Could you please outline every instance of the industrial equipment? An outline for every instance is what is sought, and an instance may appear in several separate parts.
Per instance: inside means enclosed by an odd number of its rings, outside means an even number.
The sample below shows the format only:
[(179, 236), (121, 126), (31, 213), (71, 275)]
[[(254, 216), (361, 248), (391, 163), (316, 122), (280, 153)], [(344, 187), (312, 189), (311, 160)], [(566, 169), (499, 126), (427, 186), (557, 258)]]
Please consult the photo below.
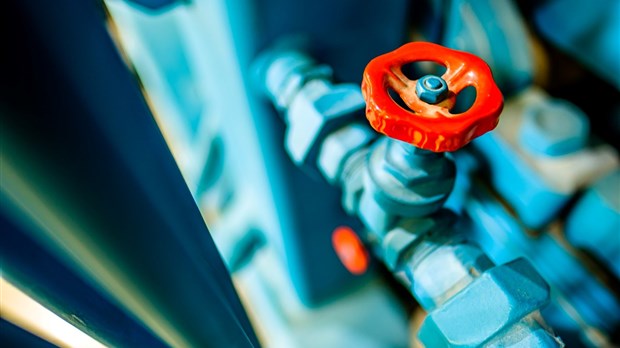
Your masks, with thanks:
[[(0, 98), (2, 162), (2, 292), (21, 295), (101, 345), (131, 347), (574, 347), (612, 347), (620, 344), (620, 79), (620, 2), (614, 1), (555, 0), (520, 2), (509, 0), (324, 1), (242, 0), (36, 0), (10, 1), (2, 13), (3, 54)], [(1, 340), (9, 346), (84, 345), (60, 338), (60, 329), (45, 330), (39, 317), (23, 315), (16, 299), (2, 298)]]

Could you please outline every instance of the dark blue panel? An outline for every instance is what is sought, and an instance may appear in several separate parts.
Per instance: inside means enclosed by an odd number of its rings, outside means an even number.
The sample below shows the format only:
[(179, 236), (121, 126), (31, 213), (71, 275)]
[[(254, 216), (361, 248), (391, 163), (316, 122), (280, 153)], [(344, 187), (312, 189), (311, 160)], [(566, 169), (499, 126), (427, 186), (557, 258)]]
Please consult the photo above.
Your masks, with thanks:
[(0, 346), (5, 347), (17, 347), (40, 348), (53, 348), (55, 346), (9, 322), (2, 319), (0, 319)]
[[(0, 247), (0, 252), (2, 259), (3, 276), (37, 301), (60, 316), (69, 323), (102, 342), (115, 346), (148, 347), (165, 347), (163, 343), (133, 318), (129, 316), (100, 292), (75, 274), (73, 270), (68, 268), (60, 262), (34, 241), (18, 226), (12, 221), (7, 219), (6, 212), (0, 211), (0, 225), (3, 232)], [(17, 335), (16, 340), (23, 336)]]
[(164, 10), (170, 7), (176, 3), (180, 2), (181, 1), (173, 0), (128, 0), (126, 1), (131, 2), (150, 10)]
[[(142, 320), (157, 320), (171, 340), (193, 346), (259, 346), (234, 289), (230, 278), (188, 189), (140, 92), (138, 84), (121, 59), (105, 27), (105, 14), (96, 1), (63, 0), (59, 1), (12, 1), (2, 10), (3, 40), (1, 98), (3, 165), (15, 173), (35, 195), (40, 204), (28, 206), (29, 216), (38, 218), (44, 229), (32, 233), (37, 239), (46, 240), (45, 247), (62, 260), (69, 260), (78, 274), (106, 289), (110, 289), (89, 265), (112, 265), (118, 281), (130, 293), (123, 298), (112, 292), (107, 295), (127, 305), (132, 302), (126, 296), (146, 303), (154, 309), (155, 319), (147, 314), (133, 313)], [(2, 187), (26, 205), (29, 201), (18, 187)], [(45, 217), (52, 215), (59, 223), (54, 223)], [(70, 252), (82, 259), (65, 257)]]

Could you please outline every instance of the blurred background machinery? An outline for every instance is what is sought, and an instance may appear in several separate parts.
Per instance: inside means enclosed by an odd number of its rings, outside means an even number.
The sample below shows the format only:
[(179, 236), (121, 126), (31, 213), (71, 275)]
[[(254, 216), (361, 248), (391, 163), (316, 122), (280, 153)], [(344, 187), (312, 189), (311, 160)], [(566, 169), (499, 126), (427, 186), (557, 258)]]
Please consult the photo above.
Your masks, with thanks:
[[(609, 347), (620, 344), (620, 169), (620, 3), (612, 0), (482, 1), (464, 0), (376, 1), (124, 0), (11, 1), (2, 12), (2, 156), (2, 339), (15, 346), (48, 344), (22, 330), (30, 331), (56, 345), (157, 346), (251, 346), (284, 347), (530, 346)], [(432, 42), (481, 57), (489, 66), (505, 102), (497, 127), (465, 135), (452, 146), (432, 148), (415, 136), (407, 139), (366, 120), (372, 100), (368, 79), (363, 93), (360, 87), (368, 62), (407, 43)], [(406, 91), (387, 91), (388, 100), (404, 111), (418, 95), (422, 104), (448, 108), (453, 114), (467, 114), (479, 103), (492, 101), (484, 87), (453, 89), (449, 58), (459, 54), (438, 48), (434, 59), (414, 59), (399, 63), (400, 81), (419, 82)], [(95, 342), (64, 341), (40, 327), (44, 317), (15, 309), (18, 300), (5, 294), (28, 297)], [(405, 133), (417, 125), (395, 126)]]

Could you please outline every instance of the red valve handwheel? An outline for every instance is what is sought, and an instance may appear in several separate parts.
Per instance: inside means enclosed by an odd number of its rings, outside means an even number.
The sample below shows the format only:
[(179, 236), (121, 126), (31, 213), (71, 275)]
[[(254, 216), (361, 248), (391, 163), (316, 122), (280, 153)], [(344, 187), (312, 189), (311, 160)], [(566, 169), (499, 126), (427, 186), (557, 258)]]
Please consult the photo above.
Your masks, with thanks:
[[(503, 106), (503, 97), (494, 81), (489, 67), (483, 60), (469, 53), (450, 49), (432, 43), (414, 42), (406, 44), (392, 52), (377, 57), (368, 64), (365, 70), (362, 85), (362, 92), (367, 104), (366, 117), (375, 130), (390, 137), (412, 144), (417, 147), (437, 152), (454, 151), (462, 147), (475, 138), (493, 129), (497, 125)], [(417, 80), (410, 80), (402, 73), (401, 68), (405, 63), (431, 61), (445, 66), (446, 70), (442, 77), (445, 81), (449, 90), (447, 98), (438, 104), (429, 104), (421, 100), (415, 92)], [(458, 93), (468, 86), (473, 86), (476, 90), (476, 97), (471, 107), (463, 113), (454, 114), (449, 111), (454, 105)], [(412, 111), (407, 110), (397, 104), (388, 93), (392, 88)]]

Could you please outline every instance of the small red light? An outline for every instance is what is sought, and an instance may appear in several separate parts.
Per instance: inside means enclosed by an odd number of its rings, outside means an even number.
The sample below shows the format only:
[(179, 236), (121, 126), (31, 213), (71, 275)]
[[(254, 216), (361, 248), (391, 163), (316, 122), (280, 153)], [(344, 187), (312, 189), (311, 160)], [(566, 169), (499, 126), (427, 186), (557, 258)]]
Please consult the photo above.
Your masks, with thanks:
[(369, 256), (365, 247), (353, 229), (346, 226), (340, 226), (335, 229), (332, 235), (332, 243), (337, 255), (347, 270), (353, 274), (359, 275), (363, 274), (367, 271), (369, 264)]

